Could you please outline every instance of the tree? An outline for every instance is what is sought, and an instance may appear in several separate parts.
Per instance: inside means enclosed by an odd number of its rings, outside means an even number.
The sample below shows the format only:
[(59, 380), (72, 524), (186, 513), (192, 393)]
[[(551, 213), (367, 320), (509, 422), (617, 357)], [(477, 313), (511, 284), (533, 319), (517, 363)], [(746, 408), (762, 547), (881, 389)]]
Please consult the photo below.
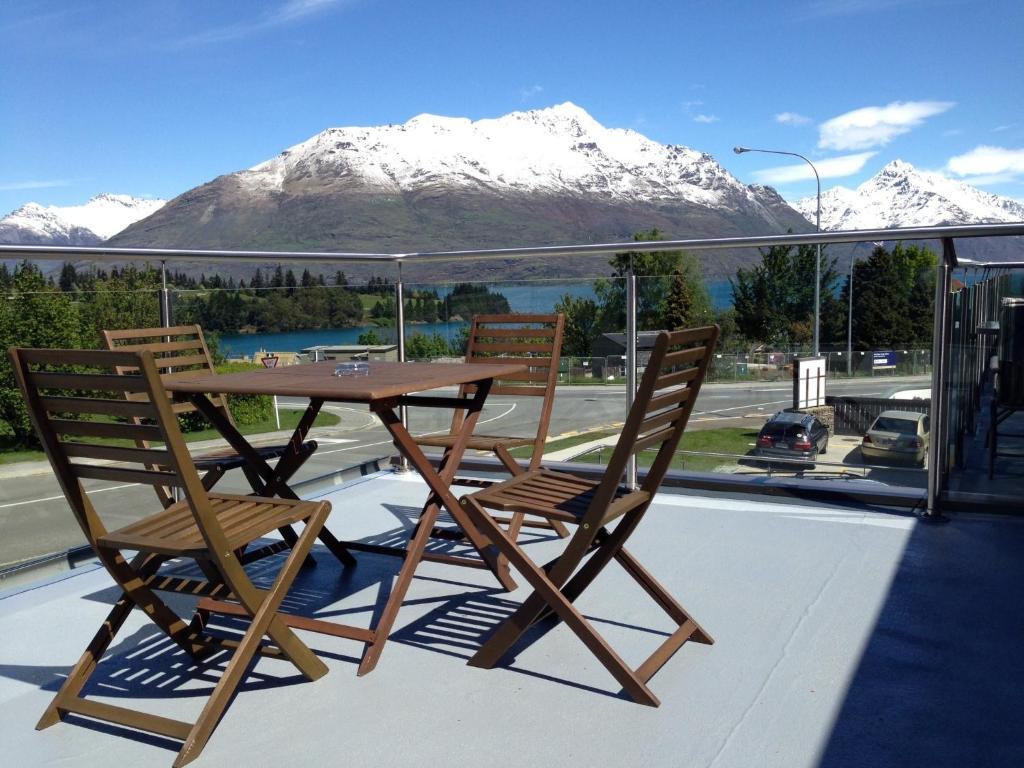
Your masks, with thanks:
[[(790, 246), (773, 246), (766, 251), (761, 250), (762, 262), (749, 269), (740, 269), (731, 282), (737, 329), (748, 339), (762, 342), (778, 348), (789, 348), (809, 344), (813, 337), (815, 264), (817, 257), (816, 246), (802, 245), (797, 248)], [(834, 260), (829, 261), (823, 248), (820, 293), (821, 317), (832, 316), (841, 312), (841, 305), (834, 295), (838, 279)]]
[(599, 309), (597, 303), (592, 299), (564, 294), (554, 306), (554, 313), (564, 314), (564, 330), (561, 355), (571, 357), (590, 357), (592, 350), (592, 345), (598, 334)]
[(373, 346), (381, 345), (387, 343), (376, 333), (375, 329), (368, 329), (368, 330), (360, 334), (357, 341), (358, 345)]
[(855, 347), (864, 350), (889, 348), (913, 344), (928, 344), (931, 340), (937, 255), (921, 246), (897, 244), (891, 252), (883, 246), (876, 247), (866, 261), (856, 263), (854, 267), (854, 290), (853, 323)]
[(117, 270), (112, 270), (108, 279), (96, 281), (89, 291), (82, 292), (79, 297), (79, 313), (81, 324), (80, 338), (83, 346), (97, 348), (102, 346), (101, 331), (105, 329), (124, 328), (145, 328), (159, 325), (160, 315), (160, 293), (161, 281), (159, 272), (150, 266), (140, 269), (131, 264)]
[(77, 287), (77, 275), (75, 265), (69, 262), (63, 262), (58, 282), (60, 289), (64, 292), (73, 292)]
[[(0, 345), (5, 351), (9, 346), (30, 347), (75, 348), (80, 346), (80, 320), (77, 306), (70, 295), (63, 293), (52, 283), (44, 278), (38, 267), (26, 261), (15, 269), (7, 289), (10, 293), (0, 297)], [(6, 353), (0, 356), (0, 421), (5, 422), (18, 443), (28, 446), (37, 446), (37, 440), (28, 417), (23, 398), (14, 378), (10, 360)]]
[[(698, 322), (710, 321), (712, 315), (710, 298), (700, 273), (699, 264), (693, 256), (678, 250), (668, 251), (640, 252), (636, 251), (616, 254), (609, 261), (613, 269), (613, 278), (598, 280), (594, 285), (601, 311), (600, 328), (619, 331), (626, 327), (626, 280), (631, 270), (637, 277), (637, 330), (659, 330), (664, 328), (668, 294), (674, 278), (685, 283), (684, 291), (689, 298), (688, 316)], [(663, 235), (658, 229), (634, 234), (634, 242), (644, 242), (663, 240)]]
[(428, 335), (416, 332), (407, 340), (406, 349), (406, 357), (410, 359), (427, 359), (445, 356), (449, 354), (449, 343), (439, 332)]
[(444, 299), (444, 317), (451, 319), (457, 316), (468, 320), (472, 316), (480, 314), (506, 314), (511, 312), (511, 308), (506, 297), (498, 292), (492, 292), (487, 286), (479, 284), (461, 283), (455, 285), (452, 290)]

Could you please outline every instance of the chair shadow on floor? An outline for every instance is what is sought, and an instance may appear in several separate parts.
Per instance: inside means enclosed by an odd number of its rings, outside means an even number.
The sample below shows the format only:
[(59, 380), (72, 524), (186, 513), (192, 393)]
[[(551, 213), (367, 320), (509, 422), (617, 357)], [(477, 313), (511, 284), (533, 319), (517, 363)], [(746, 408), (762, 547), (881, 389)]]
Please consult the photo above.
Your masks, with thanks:
[[(502, 590), (465, 584), (466, 587), (474, 587), (475, 591), (449, 597), (440, 602), (426, 614), (393, 632), (389, 641), (465, 660), (469, 660), (490, 636), (492, 632), (520, 606), (520, 602), (508, 598)], [(531, 646), (559, 625), (550, 617), (531, 628), (496, 667), (523, 675), (622, 700), (632, 701), (623, 690), (612, 691), (565, 678), (515, 665), (517, 655)], [(672, 633), (587, 615), (589, 621), (664, 638)], [(418, 577), (424, 580), (453, 583), (447, 580)], [(523, 589), (523, 599), (529, 594), (529, 589)]]

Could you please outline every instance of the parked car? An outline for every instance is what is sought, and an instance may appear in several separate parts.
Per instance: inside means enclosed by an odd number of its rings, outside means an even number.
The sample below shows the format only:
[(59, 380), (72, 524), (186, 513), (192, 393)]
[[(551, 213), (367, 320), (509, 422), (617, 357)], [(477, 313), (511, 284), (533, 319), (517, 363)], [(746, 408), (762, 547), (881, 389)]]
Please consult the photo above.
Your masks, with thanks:
[(861, 452), (866, 460), (910, 462), (923, 467), (928, 450), (929, 438), (929, 414), (905, 411), (890, 410), (881, 413), (875, 420), (862, 439)]
[(827, 450), (829, 438), (828, 428), (812, 414), (798, 411), (780, 411), (772, 416), (763, 426), (758, 435), (755, 452), (756, 456), (807, 460), (813, 464), (819, 455)]

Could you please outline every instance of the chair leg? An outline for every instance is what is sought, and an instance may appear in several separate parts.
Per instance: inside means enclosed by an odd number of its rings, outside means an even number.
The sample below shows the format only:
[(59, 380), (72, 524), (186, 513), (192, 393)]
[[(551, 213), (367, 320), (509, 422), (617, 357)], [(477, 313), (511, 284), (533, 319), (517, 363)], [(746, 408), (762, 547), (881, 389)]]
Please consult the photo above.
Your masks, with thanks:
[[(122, 593), (88, 645), (86, 650), (73, 668), (36, 725), (37, 731), (47, 728), (63, 718), (62, 705), (77, 698), (134, 607), (150, 606), (143, 609), (159, 627), (196, 659), (210, 644), (181, 643), (180, 637), (184, 635), (196, 637), (195, 627), (185, 624), (145, 587), (137, 587), (130, 592), (112, 571), (111, 574), (122, 588)], [(139, 555), (129, 564), (124, 562), (119, 552), (113, 557), (107, 550), (105, 559), (121, 559), (124, 567), (116, 567), (116, 573), (122, 576), (127, 572), (131, 573), (133, 582), (142, 583), (159, 568), (164, 561), (163, 557), (152, 555)], [(169, 612), (184, 628), (181, 632), (174, 622), (166, 620)]]
[(310, 680), (316, 680), (328, 671), (326, 665), (277, 617), (277, 611), (300, 568), (304, 559), (326, 519), (329, 508), (325, 505), (310, 517), (271, 589), (264, 592), (254, 587), (237, 561), (228, 556), (220, 562), (227, 583), (252, 618), (249, 628), (237, 646), (233, 655), (199, 717), (191, 729), (173, 765), (178, 768), (189, 763), (199, 755), (212, 734), (259, 649), (263, 636), (267, 635), (293, 664)]
[(63, 716), (60, 705), (70, 699), (76, 698), (95, 669), (99, 661), (136, 604), (123, 591), (122, 594), (90, 642), (85, 652), (69, 673), (65, 681), (44, 712), (36, 726), (36, 730), (41, 730), (57, 723)]
[[(634, 701), (652, 706), (658, 706), (660, 702), (648, 687), (603, 638), (548, 577), (547, 573), (530, 559), (515, 542), (506, 537), (482, 507), (469, 497), (463, 497), (461, 502), (478, 525), (491, 538), (512, 564), (534, 588), (536, 593), (566, 624), (615, 678)], [(470, 666), (494, 666), (485, 662), (496, 656), (499, 660), (509, 646), (503, 642), (495, 643), (498, 632), (468, 661)], [(519, 627), (515, 625), (514, 630), (520, 635)], [(509, 626), (511, 618), (503, 626)]]
[(700, 626), (663, 586), (623, 547), (616, 553), (615, 558), (634, 579), (662, 608), (680, 626), (688, 622), (693, 623), (694, 629), (688, 639), (699, 643), (711, 645), (714, 641), (710, 634)]

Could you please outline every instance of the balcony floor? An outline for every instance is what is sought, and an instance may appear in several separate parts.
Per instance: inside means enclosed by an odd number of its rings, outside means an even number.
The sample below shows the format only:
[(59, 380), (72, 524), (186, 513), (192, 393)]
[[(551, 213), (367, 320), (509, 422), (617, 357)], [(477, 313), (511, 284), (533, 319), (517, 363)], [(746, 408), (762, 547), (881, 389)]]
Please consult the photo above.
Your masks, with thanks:
[[(909, 516), (871, 509), (661, 494), (630, 548), (717, 640), (713, 646), (686, 644), (650, 683), (663, 704), (657, 710), (631, 703), (571, 632), (561, 625), (521, 649), (516, 660), (492, 671), (464, 665), (487, 628), (526, 597), (526, 588), (503, 594), (485, 571), (425, 563), (415, 579), (377, 670), (361, 679), (354, 672), (361, 645), (320, 635), (303, 634), (332, 672), (315, 683), (303, 682), (286, 662), (260, 660), (195, 765), (250, 764), (504, 765), (799, 766), (1018, 765), (1024, 763), (1024, 730), (1020, 726), (1024, 659), (1017, 649), (1024, 632), (1021, 592), (1024, 576), (1024, 520), (962, 515), (943, 525), (926, 525)], [(0, 596), (0, 736), (9, 765), (170, 765), (178, 745), (75, 718), (39, 733), (33, 725), (117, 596), (104, 570), (83, 568), (57, 579)], [(190, 675), (187, 662), (136, 613), (88, 691), (98, 698), (185, 720), (195, 719), (216, 676), (216, 667)], [(318, 567), (304, 570), (288, 608), (366, 626), (384, 601), (400, 560), (367, 554), (345, 575), (328, 552), (317, 550)], [(335, 506), (329, 526), (339, 537), (385, 543), (402, 541), (426, 493), (419, 478), (382, 473), (326, 494)], [(639, 663), (668, 628), (664, 615), (613, 565), (578, 604), (628, 661)], [(526, 546), (538, 559), (555, 552), (555, 542), (539, 534)]]

